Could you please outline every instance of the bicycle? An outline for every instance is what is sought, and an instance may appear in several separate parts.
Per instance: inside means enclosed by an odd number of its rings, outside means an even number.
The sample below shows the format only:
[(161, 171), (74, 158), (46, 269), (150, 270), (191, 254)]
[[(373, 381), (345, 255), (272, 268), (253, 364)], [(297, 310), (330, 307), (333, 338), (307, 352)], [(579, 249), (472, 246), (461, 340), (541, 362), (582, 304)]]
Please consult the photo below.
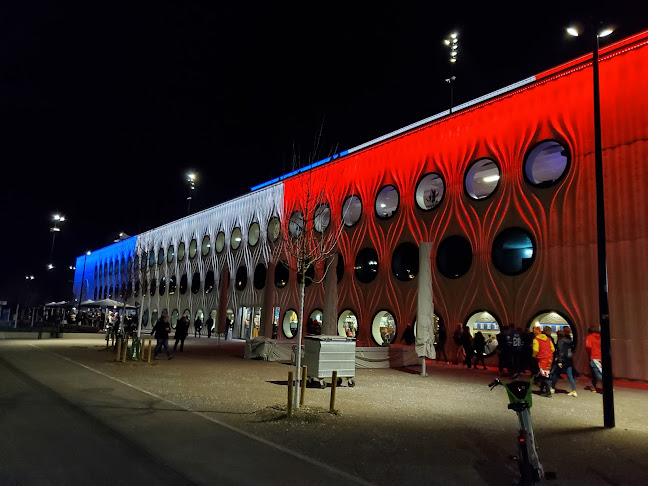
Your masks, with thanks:
[(519, 485), (532, 485), (538, 483), (544, 476), (548, 479), (555, 479), (555, 473), (545, 473), (538, 456), (531, 418), (530, 409), (532, 406), (532, 382), (517, 380), (507, 384), (502, 383), (499, 379), (496, 379), (488, 385), (491, 390), (500, 385), (505, 386), (509, 400), (508, 408), (515, 411), (518, 417), (520, 426), (517, 443), (518, 453), (516, 457), (519, 467), (520, 481)]

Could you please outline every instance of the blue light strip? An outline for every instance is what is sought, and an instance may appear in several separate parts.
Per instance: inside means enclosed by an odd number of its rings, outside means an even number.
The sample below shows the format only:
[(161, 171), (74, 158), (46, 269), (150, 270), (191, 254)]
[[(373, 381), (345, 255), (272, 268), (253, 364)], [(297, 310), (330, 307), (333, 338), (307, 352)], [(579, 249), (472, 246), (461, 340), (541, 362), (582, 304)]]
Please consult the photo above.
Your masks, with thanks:
[[(451, 114), (448, 109), (444, 111), (377, 138), (365, 143), (339, 153), (294, 171), (258, 185), (252, 187), (251, 192), (279, 182), (297, 174), (322, 165), (338, 158), (358, 151), (414, 129)], [(536, 77), (532, 76), (525, 79), (475, 99), (454, 107), (453, 114), (465, 109), (519, 88), (536, 81)]]

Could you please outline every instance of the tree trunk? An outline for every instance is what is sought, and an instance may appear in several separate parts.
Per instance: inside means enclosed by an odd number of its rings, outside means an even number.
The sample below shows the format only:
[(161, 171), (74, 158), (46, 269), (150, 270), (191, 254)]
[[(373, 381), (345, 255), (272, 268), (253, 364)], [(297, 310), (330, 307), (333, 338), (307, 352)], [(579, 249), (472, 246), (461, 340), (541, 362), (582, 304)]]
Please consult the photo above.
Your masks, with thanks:
[(297, 342), (297, 347), (295, 363), (296, 370), (295, 368), (296, 385), (294, 391), (294, 395), (293, 408), (299, 408), (299, 392), (301, 379), (305, 379), (305, 377), (301, 377), (301, 358), (302, 338), (304, 305), (305, 287), (305, 270), (300, 270), (302, 273), (302, 279), (299, 287), (300, 293), (300, 297), (298, 319)]

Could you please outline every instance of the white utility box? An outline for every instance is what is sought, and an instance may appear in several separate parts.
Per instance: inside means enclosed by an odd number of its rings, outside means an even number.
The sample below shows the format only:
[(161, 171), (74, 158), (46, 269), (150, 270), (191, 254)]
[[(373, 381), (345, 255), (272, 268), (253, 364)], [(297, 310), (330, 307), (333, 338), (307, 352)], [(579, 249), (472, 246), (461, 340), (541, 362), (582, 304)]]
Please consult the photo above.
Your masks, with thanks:
[(306, 336), (303, 363), (307, 368), (307, 378), (309, 382), (317, 382), (322, 389), (326, 386), (324, 379), (332, 377), (332, 372), (337, 370), (338, 384), (341, 384), (341, 379), (346, 378), (349, 388), (355, 385), (354, 379), (355, 375), (355, 356), (356, 346), (355, 339), (334, 335), (314, 335), (312, 336)]

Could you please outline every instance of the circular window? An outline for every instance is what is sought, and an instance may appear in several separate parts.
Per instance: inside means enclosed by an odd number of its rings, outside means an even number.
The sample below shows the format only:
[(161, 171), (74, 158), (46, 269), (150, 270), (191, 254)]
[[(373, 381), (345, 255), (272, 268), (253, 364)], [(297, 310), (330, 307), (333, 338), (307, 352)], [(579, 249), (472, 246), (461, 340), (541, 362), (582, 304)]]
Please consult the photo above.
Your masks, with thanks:
[(447, 278), (454, 279), (461, 277), (468, 272), (472, 263), (472, 247), (467, 239), (458, 235), (454, 235), (448, 237), (442, 241), (438, 248), (436, 259), (437, 267), (442, 275)]
[[(155, 262), (155, 252), (153, 248), (152, 248), (149, 253), (149, 260), (148, 258), (149, 267), (154, 266)], [(112, 262), (111, 264), (111, 274), (112, 272)]]
[(234, 250), (238, 249), (241, 243), (242, 239), (242, 233), (240, 228), (236, 227), (232, 232), (230, 245), (233, 250)]
[(465, 175), (464, 188), (469, 197), (476, 200), (484, 199), (493, 194), (499, 184), (500, 176), (500, 170), (495, 161), (489, 158), (482, 158), (474, 162), (469, 168)]
[(566, 173), (570, 159), (568, 150), (558, 142), (554, 140), (546, 140), (536, 145), (527, 155), (524, 162), (523, 171), (525, 179), (532, 185), (540, 187), (549, 187), (559, 181)]
[(379, 266), (378, 261), (378, 256), (376, 250), (372, 248), (364, 248), (357, 253), (355, 264), (355, 275), (358, 280), (363, 283), (368, 283), (374, 280), (377, 275)]
[(416, 202), (419, 208), (425, 211), (431, 210), (440, 204), (445, 194), (445, 184), (441, 176), (437, 173), (432, 172), (427, 174), (421, 178), (416, 187), (415, 198), (416, 196)]
[(372, 336), (378, 345), (382, 346), (386, 346), (395, 341), (396, 337), (396, 322), (392, 314), (387, 311), (379, 311), (373, 319), (372, 326)]
[(287, 284), (289, 280), (289, 269), (287, 265), (282, 262), (278, 262), (275, 268), (274, 277), (275, 286), (279, 288), (284, 288)]
[(167, 263), (169, 263), (173, 262), (174, 256), (175, 256), (173, 243), (168, 246), (167, 253)]
[(206, 256), (209, 254), (211, 245), (210, 243), (210, 239), (209, 235), (205, 235), (203, 238), (201, 246), (201, 252), (202, 256)]
[[(157, 280), (154, 278), (153, 278), (150, 283), (150, 294), (151, 296), (155, 296), (156, 291), (157, 287)], [(111, 294), (112, 292), (112, 287), (111, 289)]]
[(206, 275), (205, 280), (204, 289), (204, 293), (207, 294), (211, 292), (213, 290), (215, 282), (214, 273), (212, 270), (209, 270)]
[(166, 290), (166, 277), (162, 277), (160, 280), (159, 289), (159, 295), (162, 296), (165, 294)]
[(410, 242), (406, 242), (399, 245), (394, 251), (392, 257), (392, 271), (396, 278), (402, 281), (408, 281), (414, 279), (418, 273), (419, 267), (419, 250), (418, 246)]
[(179, 317), (179, 313), (178, 309), (174, 309), (171, 314), (170, 323), (172, 328), (174, 329), (176, 328)]
[(191, 290), (192, 294), (196, 294), (199, 292), (200, 288), (200, 273), (195, 271), (192, 277)]
[(154, 309), (151, 313), (151, 324), (154, 325), (157, 323), (158, 319), (158, 313), (157, 309)]
[(292, 212), (289, 222), (289, 232), (292, 237), (298, 238), (301, 234), (304, 228), (304, 218), (302, 212), (299, 210)]
[(340, 315), (338, 319), (338, 335), (353, 338), (357, 337), (358, 325), (358, 321), (356, 315), (350, 310), (344, 310)]
[(139, 297), (140, 287), (140, 282), (138, 281), (135, 282), (134, 292), (134, 296), (135, 298)]
[(175, 294), (176, 288), (176, 278), (175, 276), (171, 276), (169, 279), (168, 291), (169, 295), (171, 295)]
[(480, 332), (485, 341), (484, 352), (484, 356), (487, 357), (494, 354), (498, 346), (497, 335), (500, 331), (500, 325), (496, 318), (490, 313), (486, 311), (479, 311), (470, 316), (466, 323), (472, 336), (475, 337)]
[(285, 336), (289, 339), (294, 338), (297, 334), (298, 321), (298, 317), (296, 311), (290, 309), (285, 312), (283, 323), (283, 331)]
[(342, 219), (344, 223), (347, 227), (351, 227), (355, 225), (360, 219), (362, 214), (362, 204), (361, 200), (358, 196), (354, 195), (349, 195), (345, 200), (343, 204), (342, 211)]
[(157, 261), (158, 265), (161, 265), (164, 261), (164, 250), (161, 246), (158, 251), (158, 256)]
[(321, 309), (314, 309), (311, 313), (307, 322), (306, 330), (308, 334), (321, 334), (322, 330), (323, 312)]
[(222, 231), (217, 234), (216, 241), (216, 252), (220, 254), (223, 250), (225, 245), (225, 235)]
[(183, 312), (183, 317), (191, 318), (191, 313), (189, 309), (185, 309)]
[(399, 193), (395, 186), (391, 185), (388, 185), (381, 188), (376, 197), (375, 206), (376, 215), (381, 219), (390, 219), (396, 212), (399, 205)]
[(253, 284), (256, 289), (260, 290), (264, 288), (267, 275), (267, 267), (262, 263), (258, 263), (255, 269), (253, 280)]
[(560, 338), (562, 338), (565, 332), (569, 333), (575, 346), (578, 341), (577, 330), (566, 318), (556, 311), (549, 311), (538, 314), (531, 322), (528, 330), (531, 331), (536, 327), (540, 327), (541, 331), (546, 326), (551, 327), (551, 336), (556, 344)]
[[(312, 264), (307, 268), (305, 276), (306, 278), (305, 287), (308, 287), (315, 279), (315, 266)], [(300, 271), (297, 274), (297, 280), (300, 285), (302, 281), (302, 280)]]
[(247, 284), (247, 268), (244, 266), (240, 266), (237, 271), (236, 274), (236, 289), (240, 291), (244, 290)]
[(181, 242), (178, 247), (177, 256), (178, 261), (180, 262), (184, 260), (185, 256), (185, 246), (184, 242)]
[(503, 274), (512, 276), (521, 274), (530, 268), (535, 258), (535, 251), (534, 244), (529, 234), (525, 231), (519, 228), (508, 228), (499, 233), (494, 240), (492, 248), (492, 260), (495, 267)]
[(197, 241), (195, 238), (191, 240), (189, 250), (189, 257), (190, 259), (194, 259), (197, 253)]
[(338, 255), (337, 253), (337, 260), (336, 271), (337, 281), (339, 284), (344, 276), (345, 264), (343, 256), (340, 252)]
[(275, 216), (270, 219), (268, 223), (268, 229), (267, 227), (268, 235), (268, 239), (272, 242), (276, 241), (280, 234), (281, 226), (279, 218)]
[(260, 236), (260, 227), (258, 223), (259, 222), (253, 222), (250, 226), (248, 232), (248, 244), (253, 247), (258, 243)]
[(331, 221), (331, 211), (329, 205), (326, 203), (322, 203), (317, 206), (314, 213), (313, 226), (316, 232), (323, 233), (327, 229)]
[(147, 309), (145, 309), (142, 315), (142, 327), (144, 327), (144, 328), (148, 326), (149, 316), (149, 310)]
[(180, 294), (185, 294), (187, 290), (188, 282), (187, 274), (186, 273), (182, 275), (180, 282), (179, 288)]

